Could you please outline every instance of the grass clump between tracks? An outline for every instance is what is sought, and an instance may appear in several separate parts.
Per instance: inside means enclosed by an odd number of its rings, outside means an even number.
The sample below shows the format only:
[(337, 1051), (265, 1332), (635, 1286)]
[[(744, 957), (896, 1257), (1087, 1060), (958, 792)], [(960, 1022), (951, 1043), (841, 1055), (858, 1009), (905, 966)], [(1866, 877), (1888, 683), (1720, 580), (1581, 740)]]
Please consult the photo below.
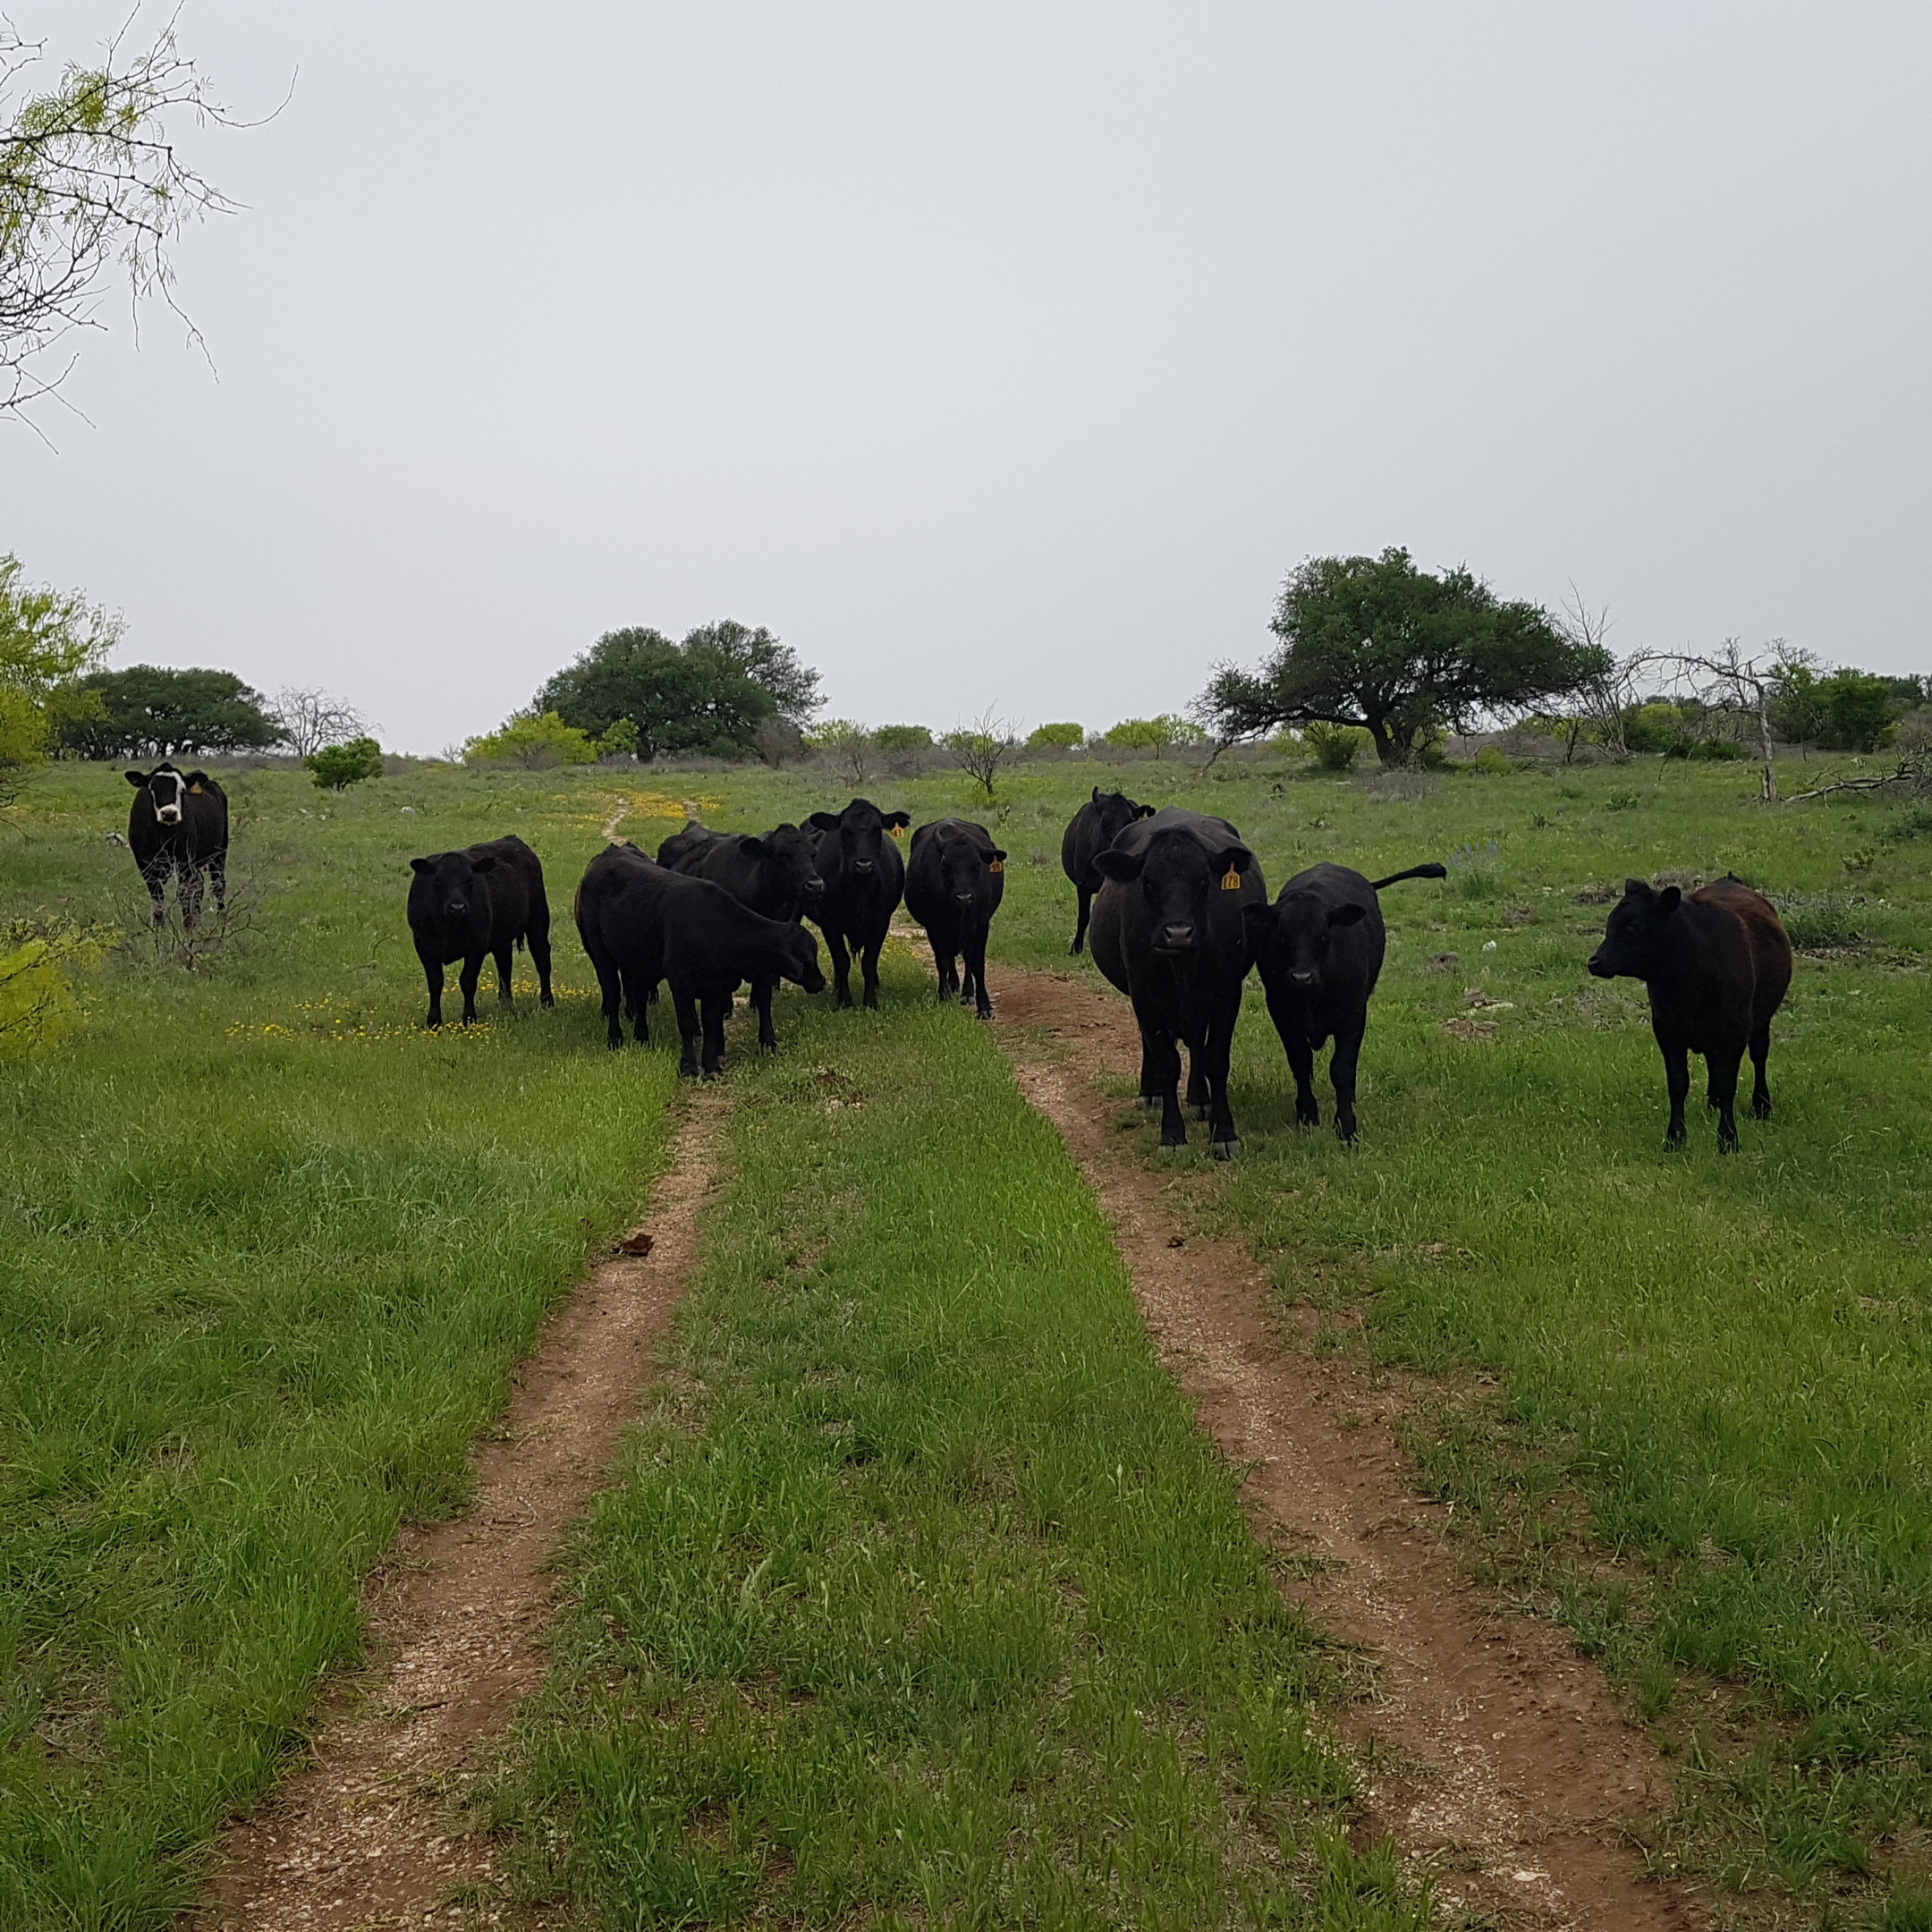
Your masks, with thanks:
[(914, 1002), (915, 968), (892, 955), (885, 1016), (800, 1014), (775, 1063), (737, 1063), (727, 1154), (736, 1178), (708, 1219), (705, 1258), (674, 1332), (679, 1378), (636, 1440), (577, 1552), (583, 1570), (548, 1690), (520, 1730), (521, 1767), (496, 1797), (527, 1895), (571, 1902), (601, 1925), (790, 1923), (1420, 1927), (1428, 1915), (1385, 1852), (1354, 1853), (1343, 1835), (1352, 1774), (1309, 1723), (1336, 1676), (1331, 1651), (1279, 1591), (1236, 1501), (1237, 1479), (1194, 1428), (1187, 1402), (1157, 1363), (1098, 1212), (1051, 1127), (1028, 1108), (987, 1033), (963, 1013)]

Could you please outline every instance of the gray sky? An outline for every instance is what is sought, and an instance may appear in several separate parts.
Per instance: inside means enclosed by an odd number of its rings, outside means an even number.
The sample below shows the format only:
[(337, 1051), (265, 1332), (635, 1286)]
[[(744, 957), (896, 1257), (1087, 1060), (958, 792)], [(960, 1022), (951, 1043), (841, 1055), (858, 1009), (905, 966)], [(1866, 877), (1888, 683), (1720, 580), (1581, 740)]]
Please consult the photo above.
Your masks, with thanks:
[[(1, 549), (125, 611), (124, 661), (228, 665), (263, 687), (321, 682), (364, 706), (391, 747), (428, 751), (493, 725), (605, 628), (769, 623), (820, 669), (835, 714), (946, 726), (991, 703), (1018, 721), (1114, 719), (1186, 704), (1215, 658), (1258, 657), (1279, 580), (1303, 555), (1405, 545), (1428, 566), (1464, 561), (1506, 595), (1608, 603), (1623, 648), (1783, 636), (1835, 662), (1932, 670), (1919, 577), (1932, 512), (1928, 309), (1932, 11), (1920, 4), (811, 4), (187, 0), (180, 36), (238, 113), (292, 101), (269, 126), (198, 137), (192, 152), (246, 210), (199, 230), (180, 252), (180, 299), (205, 335), (215, 372), (150, 309), (138, 344), (115, 299), (56, 408), (0, 433)], [(122, 17), (126, 0), (13, 0), (16, 25), (81, 55)]]

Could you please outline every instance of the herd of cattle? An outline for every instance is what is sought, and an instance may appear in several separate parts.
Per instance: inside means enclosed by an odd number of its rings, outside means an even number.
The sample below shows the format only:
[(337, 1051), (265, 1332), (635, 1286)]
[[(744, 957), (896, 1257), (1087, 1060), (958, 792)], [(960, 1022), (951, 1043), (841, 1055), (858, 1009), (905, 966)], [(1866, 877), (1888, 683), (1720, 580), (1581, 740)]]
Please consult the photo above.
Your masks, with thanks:
[[(851, 966), (860, 962), (864, 1005), (878, 1006), (878, 959), (901, 901), (931, 941), (940, 993), (991, 1015), (985, 950), (1003, 894), (1005, 853), (980, 824), (949, 817), (911, 829), (909, 815), (857, 800), (759, 835), (716, 833), (693, 820), (649, 855), (628, 842), (593, 858), (574, 898), (575, 923), (598, 977), (609, 1046), (621, 1047), (626, 1014), (643, 1042), (659, 984), (671, 989), (687, 1076), (720, 1074), (734, 992), (749, 983), (763, 1049), (775, 1049), (772, 1000), (781, 979), (817, 994), (826, 987), (808, 920), (825, 935), (838, 1006), (852, 1006)], [(1313, 1055), (1330, 1040), (1336, 1132), (1353, 1142), (1358, 1059), (1386, 942), (1377, 894), (1402, 879), (1445, 877), (1445, 866), (1428, 862), (1377, 880), (1330, 862), (1297, 873), (1271, 903), (1258, 860), (1227, 820), (1176, 807), (1158, 809), (1096, 788), (1064, 831), (1061, 860), (1079, 899), (1072, 953), (1088, 945), (1105, 976), (1131, 999), (1142, 1038), (1141, 1101), (1160, 1110), (1163, 1148), (1187, 1144), (1179, 1048), (1189, 1049), (1184, 1102), (1205, 1122), (1217, 1158), (1241, 1149), (1227, 1094), (1230, 1053), (1248, 970), (1257, 969), (1296, 1083), (1298, 1123), (1318, 1124)], [(1703, 1055), (1722, 1149), (1736, 1148), (1735, 1092), (1744, 1054), (1754, 1062), (1753, 1113), (1767, 1117), (1770, 1025), (1792, 977), (1792, 945), (1768, 899), (1729, 877), (1689, 894), (1631, 878), (1588, 967), (1592, 975), (1644, 979), (1666, 1072), (1672, 1143), (1684, 1141), (1689, 1053)], [(552, 1004), (548, 898), (538, 855), (514, 835), (413, 860), (407, 915), (428, 987), (428, 1026), (440, 1025), (445, 967), (459, 962), (463, 1021), (475, 1021), (477, 986), (486, 958), (495, 958), (501, 1001), (510, 1002), (513, 950), (528, 947), (546, 1005)], [(127, 838), (161, 920), (167, 879), (177, 872), (182, 920), (199, 917), (205, 877), (225, 902), (228, 802), (213, 778), (165, 765), (125, 775), (137, 791)]]

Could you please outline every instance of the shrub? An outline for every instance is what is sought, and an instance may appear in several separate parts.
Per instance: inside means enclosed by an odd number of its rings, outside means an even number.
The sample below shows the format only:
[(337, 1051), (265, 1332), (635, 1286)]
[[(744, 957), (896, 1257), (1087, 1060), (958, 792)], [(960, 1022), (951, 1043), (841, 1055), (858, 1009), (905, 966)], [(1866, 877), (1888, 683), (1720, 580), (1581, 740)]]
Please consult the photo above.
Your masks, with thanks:
[(1351, 769), (1363, 746), (1368, 741), (1367, 733), (1356, 727), (1337, 726), (1315, 720), (1304, 727), (1304, 741), (1312, 750), (1318, 766), (1323, 769), (1340, 772)]
[(1025, 747), (1029, 751), (1053, 749), (1069, 750), (1080, 747), (1085, 742), (1086, 734), (1084, 726), (1073, 723), (1063, 722), (1040, 724), (1030, 733), (1025, 741)]
[(1171, 746), (1200, 744), (1207, 741), (1206, 730), (1176, 714), (1163, 714), (1153, 717), (1123, 720), (1105, 733), (1106, 741), (1120, 749), (1152, 749), (1158, 758)]
[(1713, 736), (1707, 736), (1690, 742), (1682, 755), (1693, 759), (1721, 762), (1747, 760), (1752, 755), (1747, 748), (1734, 740)]
[(931, 732), (924, 725), (902, 724), (880, 726), (872, 734), (873, 741), (880, 750), (889, 755), (901, 755), (933, 750), (935, 742)]
[(1473, 762), (1475, 770), (1488, 775), (1508, 774), (1513, 767), (1510, 758), (1498, 746), (1485, 746), (1479, 753)]
[(463, 746), (464, 761), (470, 764), (513, 763), (529, 769), (546, 769), (560, 765), (586, 765), (597, 762), (598, 748), (588, 732), (567, 724), (555, 710), (540, 714), (515, 716), (496, 733), (469, 739)]
[(327, 747), (309, 756), (303, 762), (314, 774), (313, 782), (319, 788), (340, 792), (354, 783), (382, 775), (383, 766), (380, 747), (373, 738), (360, 737), (339, 745)]
[(1811, 951), (1855, 947), (1862, 943), (1864, 936), (1857, 925), (1852, 903), (1834, 895), (1792, 894), (1785, 898), (1778, 909), (1793, 947)]
[(66, 919), (49, 921), (15, 920), (0, 928), (0, 1059), (21, 1058), (59, 1041), (78, 1023), (81, 1009), (70, 976), (72, 970), (93, 970), (119, 935), (114, 927), (82, 927)]
[(640, 745), (640, 733), (635, 721), (627, 716), (619, 716), (594, 741), (599, 758), (637, 757)]

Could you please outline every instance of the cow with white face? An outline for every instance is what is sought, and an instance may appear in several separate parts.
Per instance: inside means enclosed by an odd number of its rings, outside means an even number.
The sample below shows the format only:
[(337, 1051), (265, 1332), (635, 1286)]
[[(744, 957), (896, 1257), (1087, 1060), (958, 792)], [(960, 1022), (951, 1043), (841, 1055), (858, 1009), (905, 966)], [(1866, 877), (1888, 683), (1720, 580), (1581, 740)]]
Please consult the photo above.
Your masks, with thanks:
[(129, 819), (128, 842), (152, 901), (154, 923), (158, 927), (165, 918), (165, 892), (170, 877), (178, 874), (178, 900), (183, 928), (192, 928), (201, 916), (205, 883), (213, 886), (217, 909), (225, 909), (225, 861), (229, 840), (228, 804), (223, 788), (203, 770), (183, 773), (165, 760), (148, 774), (130, 768), (124, 775), (136, 792)]

